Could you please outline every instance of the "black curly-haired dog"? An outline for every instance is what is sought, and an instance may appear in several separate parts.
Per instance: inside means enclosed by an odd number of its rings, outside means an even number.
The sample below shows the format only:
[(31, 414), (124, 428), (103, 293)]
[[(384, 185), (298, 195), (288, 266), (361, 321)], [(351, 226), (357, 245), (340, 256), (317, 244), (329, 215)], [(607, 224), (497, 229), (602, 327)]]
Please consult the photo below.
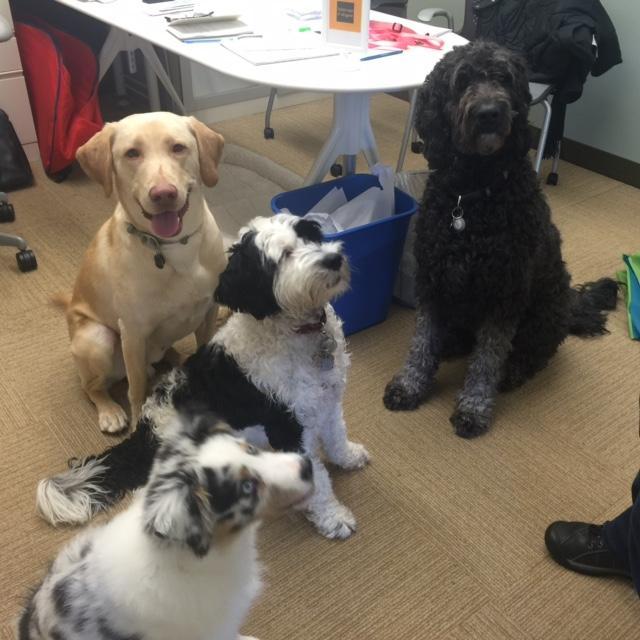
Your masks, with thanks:
[(467, 374), (451, 420), (458, 435), (469, 438), (484, 433), (490, 424), (497, 391), (516, 388), (544, 367), (568, 334), (587, 336), (605, 333), (606, 310), (616, 308), (617, 285), (611, 278), (573, 289), (561, 253), (561, 239), (528, 157), (530, 144), (528, 124), (529, 92), (525, 64), (519, 56), (492, 43), (478, 42), (457, 48), (443, 57), (420, 89), (415, 124), (424, 142), (430, 172), (416, 225), (416, 296), (418, 302), (416, 328), (404, 367), (387, 385), (383, 401), (389, 410), (415, 409), (431, 390), (440, 360), (471, 353)]

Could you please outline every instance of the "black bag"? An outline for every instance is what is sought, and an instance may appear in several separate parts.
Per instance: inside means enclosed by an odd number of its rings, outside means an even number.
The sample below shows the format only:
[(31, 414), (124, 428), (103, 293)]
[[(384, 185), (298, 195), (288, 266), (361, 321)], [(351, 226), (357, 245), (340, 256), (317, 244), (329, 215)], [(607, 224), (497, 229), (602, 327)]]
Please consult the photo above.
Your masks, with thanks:
[(30, 166), (21, 144), (13, 127), (6, 113), (0, 108), (0, 191), (10, 191), (31, 185), (33, 182), (33, 177)]
[[(474, 0), (473, 9), (474, 13), (472, 39), (476, 38), (490, 40), (522, 53), (527, 59), (530, 81), (553, 85), (552, 117), (544, 157), (552, 156), (563, 136), (566, 105), (576, 101), (581, 95), (589, 72), (596, 77), (622, 61), (618, 38), (614, 27), (600, 0)], [(597, 43), (594, 47), (594, 36)]]

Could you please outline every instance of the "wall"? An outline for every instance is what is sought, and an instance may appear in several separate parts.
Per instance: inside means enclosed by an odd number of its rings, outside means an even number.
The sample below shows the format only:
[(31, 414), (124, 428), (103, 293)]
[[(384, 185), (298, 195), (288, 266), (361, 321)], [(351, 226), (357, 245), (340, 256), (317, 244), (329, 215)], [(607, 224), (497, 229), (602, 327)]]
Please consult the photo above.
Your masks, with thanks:
[(568, 107), (566, 130), (566, 137), (635, 162), (640, 164), (640, 126), (638, 126), (638, 109), (640, 105), (640, 39), (638, 35), (638, 26), (640, 22), (640, 3), (627, 0), (603, 0), (603, 4), (617, 30), (623, 57), (623, 64), (613, 68), (601, 77), (588, 79), (584, 93), (580, 100)]
[[(640, 107), (640, 39), (636, 26), (640, 24), (640, 2), (626, 0), (601, 0), (616, 28), (620, 42), (624, 62), (599, 78), (589, 77), (581, 99), (568, 107), (565, 134), (567, 138), (640, 164), (640, 127), (638, 123), (638, 111)], [(432, 4), (427, 0), (409, 0), (408, 16), (414, 18), (421, 9), (427, 6), (436, 6), (449, 10), (454, 16), (457, 30), (462, 26), (465, 0), (434, 0)], [(534, 114), (533, 122), (539, 122), (538, 114)]]

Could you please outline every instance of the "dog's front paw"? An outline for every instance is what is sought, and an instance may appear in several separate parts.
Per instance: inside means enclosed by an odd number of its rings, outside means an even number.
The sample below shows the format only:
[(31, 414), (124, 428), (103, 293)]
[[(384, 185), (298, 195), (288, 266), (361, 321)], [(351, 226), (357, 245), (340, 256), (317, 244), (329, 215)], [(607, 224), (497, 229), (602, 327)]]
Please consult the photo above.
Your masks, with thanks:
[(391, 381), (386, 386), (383, 398), (384, 405), (390, 411), (413, 410), (418, 407), (423, 396), (415, 386), (408, 383), (408, 381), (401, 374), (393, 377)]
[(491, 422), (490, 416), (483, 415), (476, 413), (460, 409), (456, 409), (452, 415), (450, 420), (455, 429), (456, 434), (463, 438), (469, 439), (474, 438), (483, 434), (488, 430)]
[(334, 506), (325, 510), (320, 514), (312, 512), (307, 513), (309, 519), (314, 525), (320, 534), (330, 539), (345, 539), (351, 536), (356, 530), (356, 519), (352, 512), (344, 505), (339, 503)]
[(362, 444), (348, 441), (347, 446), (347, 454), (339, 460), (337, 460), (333, 463), (345, 470), (356, 470), (361, 469), (369, 463), (370, 459), (370, 455), (367, 450)]
[(102, 432), (112, 434), (118, 433), (126, 428), (128, 424), (128, 420), (126, 412), (115, 402), (107, 408), (101, 408), (98, 417), (99, 426)]

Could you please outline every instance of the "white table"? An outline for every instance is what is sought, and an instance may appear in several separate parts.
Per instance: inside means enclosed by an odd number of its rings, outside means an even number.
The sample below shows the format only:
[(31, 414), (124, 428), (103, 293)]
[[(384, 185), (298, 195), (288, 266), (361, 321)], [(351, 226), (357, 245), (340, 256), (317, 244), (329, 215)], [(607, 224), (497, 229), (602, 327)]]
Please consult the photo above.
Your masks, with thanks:
[[(378, 153), (369, 113), (371, 95), (380, 92), (413, 89), (421, 84), (445, 52), (467, 41), (451, 31), (444, 35), (445, 47), (441, 51), (415, 47), (395, 56), (362, 62), (355, 56), (342, 56), (258, 66), (250, 63), (216, 43), (184, 43), (167, 32), (165, 18), (147, 16), (140, 0), (116, 0), (108, 4), (78, 0), (55, 0), (60, 3), (97, 19), (111, 26), (111, 30), (99, 57), (101, 78), (121, 50), (141, 48), (147, 62), (147, 78), (154, 72), (180, 107), (182, 103), (153, 49), (155, 45), (214, 70), (246, 81), (272, 87), (333, 93), (334, 109), (332, 129), (320, 153), (305, 180), (305, 185), (321, 181), (338, 156), (354, 157), (362, 151), (371, 167), (378, 161)], [(292, 0), (283, 4), (270, 0), (245, 0), (243, 17), (259, 34), (281, 33), (286, 38), (286, 29), (291, 23), (284, 18), (280, 8), (291, 4)], [(372, 11), (371, 19), (403, 23), (419, 33), (426, 33), (426, 25)]]

